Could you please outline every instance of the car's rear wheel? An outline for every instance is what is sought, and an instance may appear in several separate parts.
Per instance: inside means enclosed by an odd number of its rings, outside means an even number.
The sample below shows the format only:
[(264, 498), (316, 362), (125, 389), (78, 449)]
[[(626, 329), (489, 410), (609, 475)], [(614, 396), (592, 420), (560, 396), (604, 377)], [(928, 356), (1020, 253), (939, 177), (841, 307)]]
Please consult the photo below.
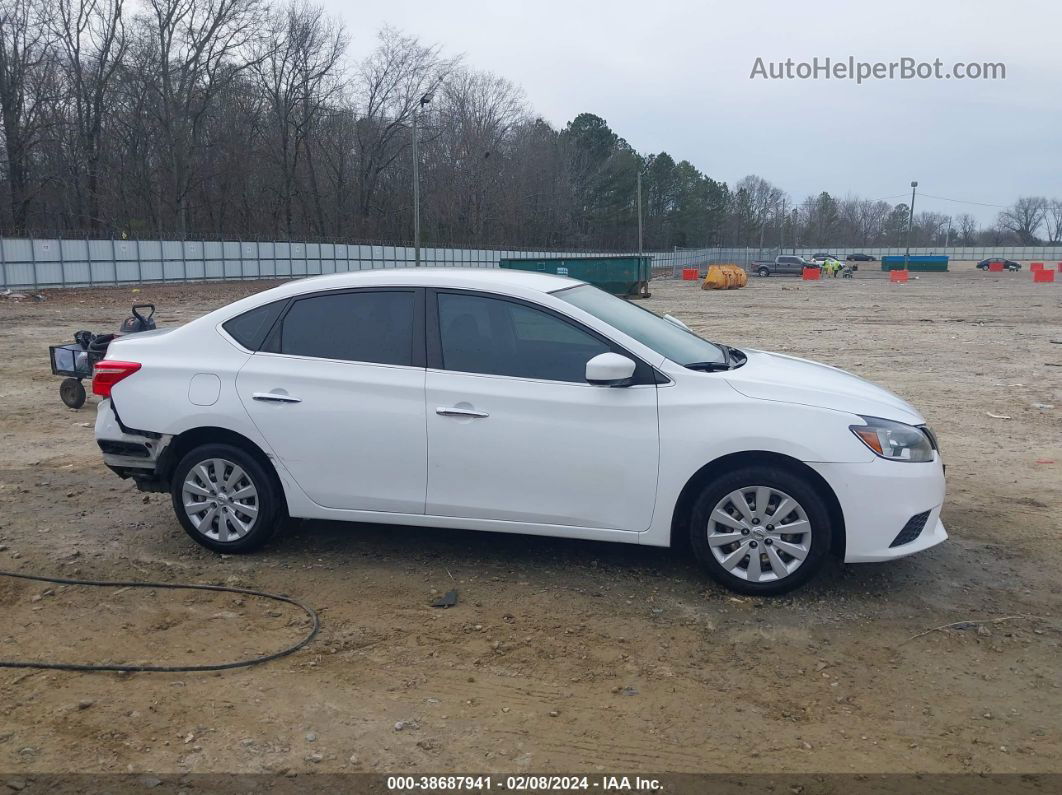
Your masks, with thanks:
[(786, 592), (803, 584), (815, 574), (825, 559), (830, 547), (831, 531), (829, 512), (823, 499), (808, 480), (786, 469), (768, 466), (752, 466), (723, 475), (706, 486), (693, 505), (690, 524), (691, 543), (694, 553), (711, 577), (732, 590), (751, 595), (771, 595)]
[(259, 548), (273, 535), (280, 520), (279, 495), (275, 483), (256, 458), (236, 446), (224, 444), (210, 444), (195, 448), (186, 454), (175, 469), (171, 487), (171, 494), (175, 512), (186, 532), (198, 543), (214, 551), (226, 553), (245, 553)]
[(767, 267), (762, 267), (757, 270), (757, 274), (761, 277), (766, 277), (770, 275), (770, 271)]

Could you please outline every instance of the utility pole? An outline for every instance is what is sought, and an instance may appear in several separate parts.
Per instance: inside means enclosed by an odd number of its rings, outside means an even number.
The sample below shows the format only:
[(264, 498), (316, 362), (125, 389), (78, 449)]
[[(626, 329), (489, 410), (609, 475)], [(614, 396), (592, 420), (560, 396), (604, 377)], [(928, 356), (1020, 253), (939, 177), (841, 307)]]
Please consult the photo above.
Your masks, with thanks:
[(418, 134), (418, 118), (420, 109), (431, 102), (433, 96), (428, 92), (422, 96), (413, 111), (412, 120), (412, 141), (413, 175), (414, 230), (415, 267), (420, 267), (421, 234), (420, 229), (420, 196), (419, 173)]
[(642, 196), (642, 170), (640, 165), (637, 174), (637, 204), (638, 226), (638, 253), (643, 254), (643, 219)]
[(915, 201), (916, 189), (918, 185), (917, 181), (911, 181), (912, 195), (909, 211), (909, 220), (907, 234), (907, 240), (905, 256), (905, 262), (904, 269), (909, 270), (910, 248), (911, 236), (913, 225), (913, 214)]

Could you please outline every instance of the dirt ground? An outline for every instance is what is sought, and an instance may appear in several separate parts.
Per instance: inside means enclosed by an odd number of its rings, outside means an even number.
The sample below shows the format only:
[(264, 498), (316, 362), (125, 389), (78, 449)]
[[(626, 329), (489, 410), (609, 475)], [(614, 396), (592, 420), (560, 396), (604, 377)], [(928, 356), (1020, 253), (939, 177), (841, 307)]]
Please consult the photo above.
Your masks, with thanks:
[[(843, 367), (893, 389), (920, 407), (937, 430), (948, 467), (947, 543), (915, 557), (883, 565), (830, 566), (812, 586), (780, 599), (737, 598), (708, 582), (688, 560), (668, 550), (482, 533), (296, 522), (256, 556), (225, 558), (200, 549), (179, 529), (166, 495), (143, 495), (104, 468), (93, 440), (94, 398), (80, 412), (64, 408), (46, 362), (48, 344), (66, 341), (76, 329), (110, 330), (137, 299), (157, 302), (160, 325), (176, 324), (268, 285), (261, 282), (50, 291), (43, 303), (0, 301), (0, 344), (6, 362), (0, 389), (0, 569), (75, 577), (235, 584), (292, 594), (319, 609), (324, 627), (315, 644), (293, 656), (253, 669), (211, 674), (85, 674), (0, 669), (0, 773), (397, 772), (1062, 772), (1062, 344), (1062, 284), (1033, 285), (1028, 272), (926, 274), (900, 287), (865, 265), (855, 279), (808, 283), (792, 278), (753, 279), (744, 291), (702, 292), (694, 282), (654, 280), (650, 308), (675, 314), (711, 339), (805, 356)], [(183, 663), (220, 662), (275, 649), (304, 634), (307, 621), (293, 608), (236, 596), (53, 587), (0, 578), (0, 658)], [(432, 596), (457, 586), (462, 602), (449, 611), (429, 608)]]

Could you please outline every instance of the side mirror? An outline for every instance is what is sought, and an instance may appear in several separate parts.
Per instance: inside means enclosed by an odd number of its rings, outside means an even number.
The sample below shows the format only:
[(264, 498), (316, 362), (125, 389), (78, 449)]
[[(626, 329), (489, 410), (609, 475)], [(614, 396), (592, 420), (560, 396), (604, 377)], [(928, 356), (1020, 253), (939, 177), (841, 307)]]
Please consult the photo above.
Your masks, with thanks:
[(585, 377), (587, 382), (596, 386), (603, 386), (616, 387), (628, 385), (634, 374), (637, 364), (629, 358), (615, 353), (608, 352), (595, 356), (586, 363)]

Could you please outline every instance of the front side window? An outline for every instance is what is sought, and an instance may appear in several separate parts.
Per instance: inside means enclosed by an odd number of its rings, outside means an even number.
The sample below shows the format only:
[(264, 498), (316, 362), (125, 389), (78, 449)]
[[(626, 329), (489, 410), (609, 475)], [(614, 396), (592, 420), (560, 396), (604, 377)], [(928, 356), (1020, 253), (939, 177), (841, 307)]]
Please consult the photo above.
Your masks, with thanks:
[(414, 318), (414, 293), (409, 291), (366, 291), (312, 296), (295, 301), (267, 346), (273, 352), (326, 359), (410, 366), (413, 362)]
[(439, 329), (443, 367), (448, 370), (546, 380), (585, 383), (585, 364), (596, 355), (609, 351), (608, 345), (582, 329), (549, 313), (507, 300), (461, 294), (439, 293), (438, 298)]

